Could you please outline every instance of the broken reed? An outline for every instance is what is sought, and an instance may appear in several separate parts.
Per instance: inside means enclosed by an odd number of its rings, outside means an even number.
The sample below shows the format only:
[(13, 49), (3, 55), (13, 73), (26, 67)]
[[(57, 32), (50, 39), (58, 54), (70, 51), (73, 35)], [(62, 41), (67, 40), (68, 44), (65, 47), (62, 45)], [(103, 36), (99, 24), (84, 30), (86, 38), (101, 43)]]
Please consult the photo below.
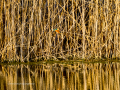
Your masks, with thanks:
[[(113, 58), (120, 57), (120, 4), (119, 0), (16, 0), (1, 0), (0, 3), (0, 54), (0, 58), (2, 61), (7, 60), (11, 61), (16, 60), (16, 61), (20, 60), (21, 62), (28, 61), (31, 59), (41, 59), (39, 58), (49, 59), (53, 58), (54, 59), (60, 58), (67, 59), (68, 57), (79, 58), (84, 58), (82, 59), (89, 58)], [(56, 28), (60, 29), (60, 34), (58, 34), (52, 30)]]

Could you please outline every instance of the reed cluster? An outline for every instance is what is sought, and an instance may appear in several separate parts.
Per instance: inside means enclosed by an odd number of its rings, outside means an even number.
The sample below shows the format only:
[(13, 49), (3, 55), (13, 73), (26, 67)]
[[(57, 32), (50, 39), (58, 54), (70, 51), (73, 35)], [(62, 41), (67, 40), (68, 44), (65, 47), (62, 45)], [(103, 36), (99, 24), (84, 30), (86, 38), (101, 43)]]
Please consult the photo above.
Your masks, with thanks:
[[(28, 61), (32, 59), (37, 60), (43, 58), (47, 60), (52, 58), (55, 59), (61, 58), (66, 59), (68, 59), (68, 57), (77, 58), (89, 59), (90, 58), (120, 58), (120, 1), (118, 0), (0, 0), (0, 57), (1, 61), (6, 61), (4, 60), (13, 61), (18, 61), (20, 60), (21, 62)], [(55, 32), (54, 29), (55, 29), (58, 28), (60, 32), (60, 33)]]

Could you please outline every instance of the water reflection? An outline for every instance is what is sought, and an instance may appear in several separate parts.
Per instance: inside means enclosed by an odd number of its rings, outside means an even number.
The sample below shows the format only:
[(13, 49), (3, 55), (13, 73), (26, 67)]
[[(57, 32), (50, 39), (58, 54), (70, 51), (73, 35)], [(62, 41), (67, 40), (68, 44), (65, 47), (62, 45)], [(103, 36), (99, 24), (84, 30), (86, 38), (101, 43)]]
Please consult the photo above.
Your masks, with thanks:
[(99, 63), (83, 63), (74, 62), (76, 63), (68, 64), (56, 64), (58, 63), (52, 64), (46, 64), (28, 65), (23, 64), (19, 65), (1, 65), (0, 68), (0, 90), (23, 90), (120, 90), (119, 85), (120, 87), (119, 80), (120, 82), (119, 76), (120, 78), (120, 64), (115, 62)]

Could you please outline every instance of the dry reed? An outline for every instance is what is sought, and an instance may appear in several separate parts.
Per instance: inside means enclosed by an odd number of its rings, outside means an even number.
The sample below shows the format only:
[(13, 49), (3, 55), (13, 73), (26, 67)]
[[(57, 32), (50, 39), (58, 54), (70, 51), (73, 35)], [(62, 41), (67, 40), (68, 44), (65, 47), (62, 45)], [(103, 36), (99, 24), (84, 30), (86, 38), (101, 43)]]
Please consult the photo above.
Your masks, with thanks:
[[(52, 58), (55, 59), (62, 58), (67, 60), (69, 56), (74, 58), (72, 59), (79, 58), (87, 59), (94, 58), (120, 58), (120, 1), (118, 0), (111, 0), (113, 1), (107, 0), (16, 0), (1, 0), (0, 3), (0, 57), (1, 61), (6, 61), (4, 60), (13, 61), (18, 61), (20, 60), (21, 62), (28, 61), (32, 59), (37, 60), (43, 58), (47, 60)], [(56, 28), (60, 29), (60, 34), (57, 33), (52, 30)]]

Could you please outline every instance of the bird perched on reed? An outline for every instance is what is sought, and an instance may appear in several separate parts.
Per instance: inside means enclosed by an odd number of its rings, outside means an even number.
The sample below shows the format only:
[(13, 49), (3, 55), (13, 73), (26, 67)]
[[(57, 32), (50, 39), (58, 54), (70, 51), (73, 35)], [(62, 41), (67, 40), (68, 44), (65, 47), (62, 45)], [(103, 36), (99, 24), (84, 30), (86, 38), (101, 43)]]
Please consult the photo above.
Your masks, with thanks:
[(60, 34), (60, 33), (59, 29), (52, 29), (55, 31)]

